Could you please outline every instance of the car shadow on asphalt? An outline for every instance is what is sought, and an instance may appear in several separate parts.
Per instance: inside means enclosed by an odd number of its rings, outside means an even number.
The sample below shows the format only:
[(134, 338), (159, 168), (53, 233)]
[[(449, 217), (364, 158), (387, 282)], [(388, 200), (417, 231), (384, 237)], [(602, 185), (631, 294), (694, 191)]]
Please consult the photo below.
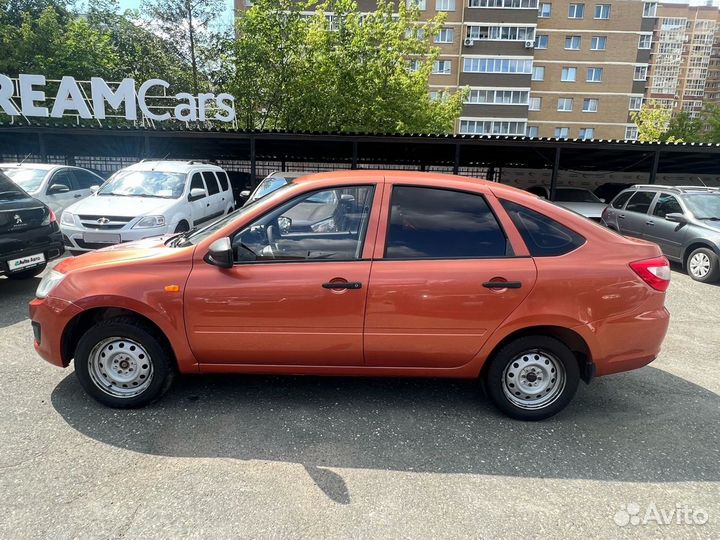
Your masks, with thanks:
[(421, 472), (482, 474), (521, 477), (640, 482), (720, 481), (720, 396), (659, 369), (647, 367), (640, 370), (598, 379), (581, 388), (568, 409), (544, 422), (528, 423), (508, 419), (495, 411), (474, 382), (446, 380), (239, 376), (183, 377), (165, 397), (149, 407), (135, 410), (113, 410), (99, 405), (85, 394), (72, 373), (59, 383), (52, 393), (52, 405), (70, 426), (90, 438), (114, 446), (152, 455), (184, 457), (213, 457), (302, 463), (319, 488), (334, 501), (346, 504), (352, 499), (339, 472), (331, 468), (355, 468)]
[(0, 307), (0, 329), (20, 322), (29, 318), (28, 311), (28, 303), (34, 296), (37, 288), (40, 282), (40, 277), (23, 280), (13, 280), (0, 276)]

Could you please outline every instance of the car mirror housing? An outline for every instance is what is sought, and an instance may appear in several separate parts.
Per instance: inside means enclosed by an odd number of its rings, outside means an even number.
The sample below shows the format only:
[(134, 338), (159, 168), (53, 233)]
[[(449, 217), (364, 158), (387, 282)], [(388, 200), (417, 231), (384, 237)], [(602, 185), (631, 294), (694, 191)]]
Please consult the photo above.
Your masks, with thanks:
[(224, 237), (213, 242), (209, 247), (208, 252), (204, 257), (204, 261), (212, 265), (222, 268), (231, 268), (233, 265), (233, 253), (231, 243), (229, 237)]
[(98, 192), (100, 188), (100, 186), (98, 185), (94, 185), (89, 187), (90, 191), (94, 194)]
[(67, 185), (58, 183), (56, 184), (52, 184), (48, 189), (47, 193), (50, 194), (57, 194), (66, 193), (70, 191), (69, 187)]
[(201, 188), (195, 188), (191, 189), (188, 197), (188, 201), (192, 201), (200, 199), (205, 197), (207, 194), (205, 190)]
[(688, 222), (687, 218), (683, 214), (679, 213), (668, 213), (670, 214), (666, 214), (665, 219), (668, 221), (684, 224)]

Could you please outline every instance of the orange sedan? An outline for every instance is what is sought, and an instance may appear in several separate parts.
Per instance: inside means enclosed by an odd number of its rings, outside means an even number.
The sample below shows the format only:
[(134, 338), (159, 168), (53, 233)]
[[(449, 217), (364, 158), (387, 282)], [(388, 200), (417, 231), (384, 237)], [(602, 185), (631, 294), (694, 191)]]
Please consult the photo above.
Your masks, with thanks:
[(578, 215), (519, 190), (494, 183), (455, 176), (393, 171), (354, 171), (317, 174), (295, 179), (269, 196), (244, 207), (199, 230), (122, 244), (60, 262), (42, 281), (30, 308), (36, 350), (47, 361), (66, 368), (73, 358), (80, 383), (96, 400), (113, 407), (139, 407), (162, 395), (177, 373), (234, 373), (473, 378), (481, 381), (493, 403), (510, 416), (531, 421), (548, 417), (563, 409), (574, 396), (579, 381), (645, 366), (657, 356), (670, 319), (663, 302), (670, 278), (669, 264), (656, 245), (621, 236)]

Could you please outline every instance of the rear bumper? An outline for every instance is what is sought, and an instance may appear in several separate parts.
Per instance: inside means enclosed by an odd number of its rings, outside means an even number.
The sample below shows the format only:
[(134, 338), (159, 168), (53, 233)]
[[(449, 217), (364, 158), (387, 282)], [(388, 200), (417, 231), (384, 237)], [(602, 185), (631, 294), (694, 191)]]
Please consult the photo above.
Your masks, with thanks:
[[(62, 242), (60, 233), (56, 232), (43, 239), (42, 241), (34, 242), (29, 246), (19, 250), (14, 251), (10, 253), (4, 253), (0, 254), (0, 276), (9, 272), (8, 265), (8, 261), (42, 253), (45, 257), (45, 261), (47, 262), (60, 257), (64, 253), (65, 249)], [(27, 270), (33, 267), (26, 267), (21, 270)]]
[(654, 309), (597, 321), (574, 328), (586, 341), (590, 346), (595, 366), (595, 376), (602, 376), (636, 369), (651, 363), (658, 355), (669, 325), (669, 312), (663, 307), (658, 309)]
[(52, 364), (61, 367), (67, 367), (70, 359), (63, 358), (62, 349), (62, 338), (64, 330), (73, 317), (82, 311), (79, 307), (68, 301), (52, 297), (48, 297), (44, 299), (33, 299), (29, 305), (29, 312), (34, 334), (34, 347), (36, 351), (43, 359)]

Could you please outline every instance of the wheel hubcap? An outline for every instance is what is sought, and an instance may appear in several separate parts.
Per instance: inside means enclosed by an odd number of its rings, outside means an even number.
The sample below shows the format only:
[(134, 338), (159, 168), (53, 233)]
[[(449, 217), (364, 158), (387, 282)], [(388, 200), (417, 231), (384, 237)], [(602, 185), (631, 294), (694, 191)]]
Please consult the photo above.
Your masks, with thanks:
[(691, 274), (697, 277), (701, 278), (706, 276), (710, 270), (711, 263), (709, 257), (704, 253), (698, 253), (693, 255), (690, 261), (689, 267)]
[(90, 378), (96, 386), (104, 392), (113, 397), (126, 398), (137, 396), (147, 389), (151, 382), (153, 374), (153, 367), (151, 359), (145, 348), (134, 340), (120, 337), (111, 337), (101, 341), (91, 350), (88, 360)]
[(547, 352), (539, 350), (531, 350), (516, 356), (507, 366), (503, 375), (503, 392), (509, 401), (522, 409), (531, 410), (547, 407), (559, 397), (564, 389), (566, 380), (564, 365), (555, 357)]

